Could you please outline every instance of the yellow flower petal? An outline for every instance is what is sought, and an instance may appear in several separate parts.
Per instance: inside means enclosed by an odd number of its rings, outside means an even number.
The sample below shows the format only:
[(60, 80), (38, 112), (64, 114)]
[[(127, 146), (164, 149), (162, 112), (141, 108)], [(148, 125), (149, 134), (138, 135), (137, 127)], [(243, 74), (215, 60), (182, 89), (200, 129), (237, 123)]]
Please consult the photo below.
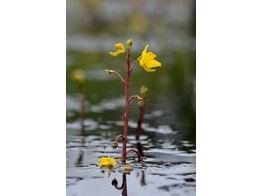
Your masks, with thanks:
[(112, 166), (115, 166), (116, 164), (116, 162), (114, 158), (110, 158), (109, 156), (107, 157), (102, 157), (99, 162), (101, 162), (97, 164), (99, 167), (104, 166), (110, 166), (108, 167)]
[(116, 164), (116, 162), (114, 158), (110, 158), (108, 155), (109, 165), (111, 165), (115, 166)]
[(150, 72), (154, 72), (155, 70), (156, 69), (152, 69), (150, 68), (160, 67), (161, 65), (162, 64), (154, 59), (156, 56), (155, 54), (151, 52), (147, 52), (147, 47), (148, 49), (149, 45), (146, 45), (140, 57), (139, 63), (141, 67), (142, 67), (146, 70), (144, 71)]
[(100, 160), (100, 163), (96, 165), (98, 165), (100, 167), (106, 165), (108, 165), (108, 158), (104, 157), (103, 156)]
[(115, 52), (108, 52), (111, 54), (109, 55), (116, 56), (122, 53), (125, 53), (125, 49), (123, 44), (122, 43), (118, 43), (116, 44), (115, 45), (115, 46), (118, 50)]
[(142, 56), (145, 56), (147, 49), (149, 46), (148, 44), (147, 44), (142, 52)]

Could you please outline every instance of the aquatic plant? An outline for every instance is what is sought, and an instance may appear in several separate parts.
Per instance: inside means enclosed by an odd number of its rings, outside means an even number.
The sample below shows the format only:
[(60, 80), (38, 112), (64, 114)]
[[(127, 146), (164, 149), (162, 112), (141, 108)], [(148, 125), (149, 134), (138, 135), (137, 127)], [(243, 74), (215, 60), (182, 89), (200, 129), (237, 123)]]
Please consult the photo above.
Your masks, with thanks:
[(141, 130), (141, 126), (144, 120), (145, 111), (146, 103), (146, 97), (148, 92), (148, 88), (144, 86), (141, 86), (140, 90), (140, 94), (143, 99), (143, 100), (142, 104), (139, 105), (140, 111), (139, 119), (138, 119), (136, 131), (136, 135), (137, 147), (138, 151), (142, 157), (144, 156), (143, 153), (142, 145), (141, 144), (139, 138)]
[[(125, 54), (126, 58), (126, 63), (127, 67), (126, 71), (126, 75), (125, 80), (117, 71), (113, 70), (109, 70), (107, 69), (105, 70), (107, 74), (114, 74), (118, 77), (119, 77), (121, 81), (124, 85), (125, 91), (125, 112), (122, 118), (122, 120), (124, 124), (124, 130), (122, 135), (117, 136), (115, 140), (112, 145), (113, 149), (117, 148), (118, 146), (118, 141), (121, 137), (123, 142), (122, 153), (122, 163), (125, 163), (127, 154), (130, 152), (134, 152), (137, 154), (138, 160), (139, 161), (143, 160), (140, 154), (140, 153), (133, 149), (131, 149), (127, 150), (126, 148), (128, 132), (129, 108), (130, 103), (133, 99), (137, 99), (139, 105), (143, 102), (143, 98), (138, 95), (129, 96), (129, 90), (130, 76), (133, 69), (135, 65), (139, 62), (139, 64), (145, 71), (150, 72), (154, 72), (156, 67), (160, 67), (161, 63), (156, 60), (155, 59), (156, 55), (155, 54), (151, 52), (147, 52), (149, 45), (146, 45), (140, 56), (136, 59), (132, 65), (130, 63), (131, 60), (130, 53), (132, 46), (132, 39), (128, 39), (126, 43), (126, 50), (122, 43), (118, 43), (114, 45), (117, 49), (117, 51), (113, 52), (108, 52), (113, 56), (117, 56), (121, 54)], [(144, 91), (146, 91), (145, 88)]]
[(71, 77), (77, 84), (78, 85), (81, 97), (80, 106), (80, 117), (81, 131), (81, 135), (84, 136), (84, 128), (85, 112), (85, 100), (84, 83), (84, 74), (85, 74), (83, 70), (81, 69), (76, 69), (71, 72)]

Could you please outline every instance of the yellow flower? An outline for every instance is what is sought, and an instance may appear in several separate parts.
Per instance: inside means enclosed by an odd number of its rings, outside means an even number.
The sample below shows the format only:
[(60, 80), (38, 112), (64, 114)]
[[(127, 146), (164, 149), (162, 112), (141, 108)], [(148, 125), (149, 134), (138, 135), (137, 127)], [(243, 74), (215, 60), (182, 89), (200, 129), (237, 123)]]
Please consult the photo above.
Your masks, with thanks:
[(78, 84), (83, 84), (84, 83), (85, 73), (84, 71), (80, 69), (77, 69), (73, 71), (72, 70), (71, 75), (72, 79), (76, 81)]
[(107, 157), (103, 157), (100, 159), (100, 163), (96, 165), (100, 166), (98, 167), (105, 166), (115, 166), (116, 164), (116, 162), (114, 158), (110, 158), (109, 156)]
[(115, 45), (115, 46), (118, 50), (115, 52), (108, 52), (111, 54), (109, 55), (116, 56), (122, 53), (125, 53), (125, 49), (123, 44), (122, 43), (118, 43), (116, 44)]
[(153, 59), (157, 56), (155, 54), (151, 52), (147, 52), (147, 49), (149, 45), (146, 45), (140, 57), (139, 62), (140, 66), (144, 68), (145, 70), (145, 71), (149, 72), (153, 72), (156, 70), (151, 68), (160, 67), (161, 67), (161, 63)]

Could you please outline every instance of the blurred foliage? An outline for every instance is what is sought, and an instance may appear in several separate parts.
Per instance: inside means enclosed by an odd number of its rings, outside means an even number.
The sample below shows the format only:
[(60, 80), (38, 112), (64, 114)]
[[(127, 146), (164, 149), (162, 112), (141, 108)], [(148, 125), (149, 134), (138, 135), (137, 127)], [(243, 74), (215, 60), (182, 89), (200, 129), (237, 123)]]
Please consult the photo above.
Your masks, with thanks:
[[(147, 73), (137, 64), (131, 75), (130, 94), (139, 94), (141, 85), (147, 86), (150, 90), (147, 97), (147, 104), (146, 113), (162, 110), (164, 114), (155, 119), (145, 119), (145, 121), (151, 123), (152, 125), (165, 124), (177, 127), (182, 132), (185, 139), (195, 142), (196, 136), (195, 80), (196, 72), (195, 35), (195, 1), (191, 0), (185, 1), (171, 1), (167, 0), (161, 1), (154, 1), (149, 5), (144, 1), (137, 0), (133, 1), (126, 1), (84, 0), (67, 1), (67, 38), (83, 35), (83, 42), (87, 40), (85, 49), (78, 49), (67, 46), (66, 91), (67, 95), (75, 95), (79, 93), (77, 86), (69, 76), (75, 69), (81, 69), (85, 71), (85, 95), (89, 105), (97, 104), (106, 99), (112, 99), (124, 96), (124, 90), (123, 85), (116, 76), (106, 74), (103, 69), (114, 69), (124, 77), (126, 68), (124, 55), (121, 57), (111, 57), (108, 52), (115, 49), (114, 45), (117, 41), (125, 43), (127, 39), (133, 38), (133, 46), (131, 54), (133, 62), (140, 55), (146, 43), (149, 44), (149, 51), (153, 52), (157, 55), (157, 59), (162, 63), (162, 67), (153, 73)], [(121, 108), (114, 111), (110, 110), (106, 110), (102, 113), (90, 112), (87, 107), (87, 117), (96, 120), (120, 120), (123, 112)], [(130, 118), (136, 121), (139, 113), (138, 106), (132, 102)], [(78, 118), (78, 114), (76, 113), (67, 117), (67, 122), (73, 122)], [(98, 38), (98, 40), (91, 39)]]

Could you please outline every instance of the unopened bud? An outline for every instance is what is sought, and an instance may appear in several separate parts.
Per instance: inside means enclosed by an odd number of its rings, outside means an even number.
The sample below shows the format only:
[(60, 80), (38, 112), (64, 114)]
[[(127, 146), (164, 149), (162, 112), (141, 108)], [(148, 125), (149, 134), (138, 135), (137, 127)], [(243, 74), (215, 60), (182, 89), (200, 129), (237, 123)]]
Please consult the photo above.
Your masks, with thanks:
[(77, 70), (74, 70), (71, 74), (72, 79), (74, 80), (79, 84), (83, 84), (84, 83), (84, 79), (85, 73), (84, 71), (80, 69), (75, 69)]
[(115, 149), (119, 146), (118, 145), (117, 143), (113, 143), (112, 146), (113, 149)]
[(109, 74), (113, 73), (115, 71), (111, 70), (105, 69), (106, 73)]
[(137, 98), (138, 102), (138, 106), (139, 105), (142, 103), (143, 99), (144, 98), (139, 97)]
[(122, 117), (122, 122), (124, 126), (125, 123), (125, 117)]
[(142, 86), (140, 90), (140, 93), (142, 97), (145, 97), (146, 96), (148, 92), (148, 88), (144, 86)]
[(117, 182), (116, 178), (114, 178), (111, 183), (113, 186), (117, 186), (118, 184), (118, 180)]
[(126, 114), (125, 112), (122, 118), (122, 122), (124, 126), (125, 124)]
[(132, 39), (128, 39), (130, 40), (127, 40), (126, 45), (127, 43), (127, 49), (130, 50), (131, 50), (132, 46)]

